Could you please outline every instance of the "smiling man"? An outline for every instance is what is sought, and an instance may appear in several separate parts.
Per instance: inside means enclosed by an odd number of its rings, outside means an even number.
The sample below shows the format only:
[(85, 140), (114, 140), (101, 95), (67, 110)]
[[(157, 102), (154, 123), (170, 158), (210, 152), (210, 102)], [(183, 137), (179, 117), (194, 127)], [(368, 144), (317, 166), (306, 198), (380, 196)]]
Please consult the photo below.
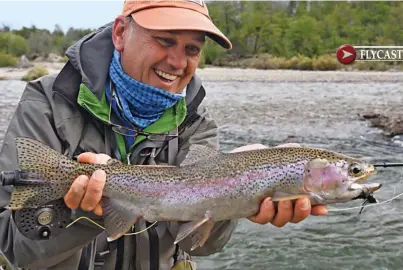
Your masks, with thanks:
[[(28, 83), (9, 126), (0, 155), (0, 171), (10, 171), (18, 168), (14, 140), (15, 136), (25, 136), (41, 141), (67, 156), (89, 163), (105, 163), (112, 157), (126, 163), (150, 165), (161, 164), (179, 165), (186, 157), (190, 144), (203, 144), (215, 149), (219, 148), (217, 125), (201, 104), (205, 94), (201, 81), (195, 74), (206, 37), (210, 38), (226, 49), (231, 49), (231, 43), (216, 27), (211, 20), (204, 2), (195, 0), (160, 1), (125, 1), (122, 15), (113, 22), (103, 27), (74, 44), (67, 52), (69, 60), (61, 72), (55, 75), (50, 75)], [(182, 223), (174, 222), (159, 222), (154, 227), (140, 218), (132, 228), (132, 232), (149, 229), (141, 234), (122, 237), (109, 243), (104, 232), (85, 221), (76, 223), (49, 241), (33, 241), (23, 236), (17, 229), (10, 211), (3, 211), (0, 215), (0, 246), (3, 253), (13, 265), (33, 269), (184, 269), (183, 258), (188, 255), (205, 256), (221, 251), (229, 240), (236, 226), (236, 221), (215, 222), (209, 238), (202, 247), (190, 251), (192, 240), (189, 236), (175, 246), (174, 240)], [(65, 204), (72, 210), (72, 216), (87, 215), (102, 223), (101, 197), (106, 177), (104, 171), (96, 171), (91, 177), (81, 176), (76, 179), (64, 197)], [(301, 222), (311, 213), (315, 215), (326, 214), (326, 208), (322, 206), (311, 207), (309, 200), (305, 199), (296, 200), (294, 207), (291, 201), (281, 201), (276, 209), (268, 197), (263, 201), (259, 213), (248, 220), (261, 224), (270, 223), (280, 228), (289, 222)], [(2, 188), (0, 195), (3, 205), (7, 204), (10, 190)], [(253, 145), (233, 151), (262, 147), (261, 145)]]

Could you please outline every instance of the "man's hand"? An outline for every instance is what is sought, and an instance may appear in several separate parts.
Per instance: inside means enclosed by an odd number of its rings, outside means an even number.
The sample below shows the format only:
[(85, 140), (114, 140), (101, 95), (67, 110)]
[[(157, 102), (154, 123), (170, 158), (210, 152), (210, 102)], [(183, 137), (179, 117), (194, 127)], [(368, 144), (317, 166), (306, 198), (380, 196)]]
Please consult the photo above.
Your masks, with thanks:
[[(102, 207), (100, 206), (100, 202), (106, 180), (106, 173), (102, 170), (96, 170), (89, 179), (87, 175), (82, 175), (76, 178), (64, 198), (66, 205), (71, 209), (76, 209), (79, 207), (85, 211), (93, 211), (97, 215), (102, 216)], [(80, 162), (86, 163), (101, 164), (106, 164), (110, 157), (104, 154), (96, 154), (87, 152), (79, 155), (77, 159)]]
[(294, 206), (292, 200), (279, 201), (277, 207), (277, 212), (275, 206), (271, 199), (272, 198), (267, 198), (261, 203), (259, 212), (254, 216), (248, 218), (250, 221), (261, 224), (265, 224), (270, 223), (277, 227), (282, 227), (289, 222), (295, 223), (299, 223), (305, 219), (310, 215), (326, 215), (328, 211), (326, 205), (319, 205), (311, 206), (310, 200), (306, 198), (297, 199)]
[[(326, 205), (319, 205), (311, 206), (310, 199), (306, 198), (297, 199), (293, 205), (293, 201), (289, 200), (279, 201), (277, 205), (277, 212), (276, 210), (274, 202), (272, 202), (271, 198), (267, 198), (261, 203), (259, 212), (255, 216), (247, 217), (250, 221), (261, 224), (265, 224), (270, 223), (277, 227), (282, 227), (289, 222), (298, 223), (302, 221), (307, 218), (310, 214), (315, 215), (326, 215), (328, 211)], [(247, 145), (233, 150), (230, 152), (239, 152), (243, 151), (267, 148), (268, 147), (261, 144), (254, 144), (252, 145)], [(294, 143), (285, 144), (276, 146), (277, 147), (302, 147), (298, 144)]]

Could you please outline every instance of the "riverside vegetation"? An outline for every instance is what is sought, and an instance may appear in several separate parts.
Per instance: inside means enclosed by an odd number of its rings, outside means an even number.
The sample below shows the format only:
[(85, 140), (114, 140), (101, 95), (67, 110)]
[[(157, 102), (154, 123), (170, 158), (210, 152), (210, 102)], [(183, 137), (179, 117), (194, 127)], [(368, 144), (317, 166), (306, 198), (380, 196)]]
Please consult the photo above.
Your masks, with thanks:
[[(401, 70), (403, 65), (398, 62), (358, 62), (351, 66), (344, 66), (338, 63), (335, 56), (336, 49), (342, 44), (363, 45), (396, 45), (403, 44), (403, 33), (400, 28), (403, 23), (403, 2), (366, 2), (290, 1), (286, 2), (258, 1), (210, 1), (209, 6), (210, 14), (212, 18), (233, 43), (234, 49), (228, 52), (208, 41), (201, 55), (200, 69), (207, 65), (231, 67), (265, 69), (331, 70), (347, 69), (370, 70)], [(24, 54), (29, 60), (42, 59), (46, 60), (51, 53), (63, 56), (68, 46), (95, 29), (78, 29), (70, 28), (65, 32), (56, 24), (54, 30), (40, 29), (34, 26), (27, 27), (17, 30), (4, 25), (0, 29), (0, 67), (9, 67), (18, 66), (19, 58)], [(67, 61), (64, 56), (61, 61)]]

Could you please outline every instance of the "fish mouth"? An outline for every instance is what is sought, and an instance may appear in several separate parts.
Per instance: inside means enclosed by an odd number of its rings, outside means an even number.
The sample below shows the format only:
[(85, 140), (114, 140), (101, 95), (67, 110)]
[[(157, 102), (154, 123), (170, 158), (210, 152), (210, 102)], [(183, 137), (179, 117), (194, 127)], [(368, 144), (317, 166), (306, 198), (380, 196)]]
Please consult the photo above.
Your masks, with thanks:
[(373, 198), (373, 193), (378, 190), (382, 187), (382, 184), (378, 183), (364, 184), (360, 184), (354, 183), (350, 186), (350, 190), (361, 190), (361, 192), (357, 197), (353, 198), (353, 200), (358, 199), (364, 199)]

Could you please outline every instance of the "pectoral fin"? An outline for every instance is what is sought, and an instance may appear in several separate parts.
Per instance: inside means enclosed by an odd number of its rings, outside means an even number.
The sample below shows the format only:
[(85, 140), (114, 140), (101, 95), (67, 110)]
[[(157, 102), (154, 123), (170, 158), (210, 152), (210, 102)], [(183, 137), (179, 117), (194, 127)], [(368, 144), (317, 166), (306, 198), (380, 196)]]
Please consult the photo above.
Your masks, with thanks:
[(289, 200), (293, 200), (303, 198), (309, 198), (311, 197), (307, 194), (293, 194), (282, 192), (276, 191), (272, 197), (272, 201), (278, 201)]
[(131, 227), (141, 215), (140, 211), (130, 204), (125, 203), (115, 199), (103, 198), (102, 200), (102, 204), (105, 230), (108, 237), (108, 241), (115, 240), (119, 238), (128, 231), (129, 231)]
[(212, 229), (215, 223), (207, 216), (200, 220), (193, 221), (183, 225), (180, 228), (176, 239), (175, 240), (174, 245), (181, 241), (185, 238), (189, 236), (191, 239), (192, 244), (191, 251), (199, 247), (202, 247), (207, 240), (210, 235)]

